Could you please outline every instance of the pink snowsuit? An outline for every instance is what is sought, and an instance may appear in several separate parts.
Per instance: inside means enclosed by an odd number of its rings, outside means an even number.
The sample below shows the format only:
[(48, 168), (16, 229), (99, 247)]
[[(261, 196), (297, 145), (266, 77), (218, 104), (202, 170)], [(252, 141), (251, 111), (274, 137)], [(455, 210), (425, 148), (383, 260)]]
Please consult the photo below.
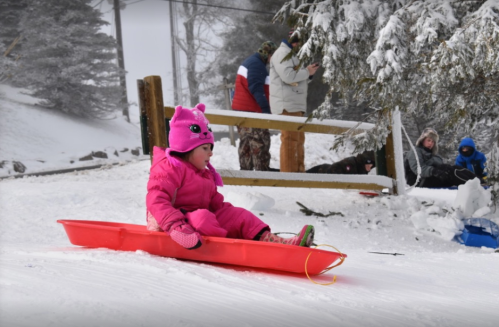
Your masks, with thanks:
[(243, 208), (235, 207), (228, 202), (224, 202), (224, 198), (217, 190), (212, 172), (207, 169), (200, 170), (188, 162), (183, 161), (179, 158), (175, 165), (166, 157), (164, 148), (154, 147), (153, 152), (153, 161), (150, 171), (150, 175), (147, 187), (148, 191), (146, 198), (148, 229), (158, 231), (169, 231), (174, 222), (186, 219), (193, 228), (202, 235), (252, 240), (261, 230), (270, 230), (269, 226), (263, 222), (249, 211)]

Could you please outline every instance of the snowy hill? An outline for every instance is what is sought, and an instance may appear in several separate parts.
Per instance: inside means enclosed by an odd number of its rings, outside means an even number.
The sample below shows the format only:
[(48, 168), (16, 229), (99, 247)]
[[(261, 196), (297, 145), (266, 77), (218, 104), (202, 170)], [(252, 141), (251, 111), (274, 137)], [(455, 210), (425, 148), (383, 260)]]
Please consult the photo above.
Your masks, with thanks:
[[(36, 106), (37, 100), (26, 95), (21, 90), (4, 85), (0, 85), (0, 114), (2, 118), (0, 122), (0, 162), (4, 163), (0, 166), (0, 176), (14, 175), (20, 173), (30, 173), (65, 168), (72, 168), (102, 164), (108, 164), (140, 159), (141, 153), (140, 126), (136, 123), (128, 123), (120, 117), (112, 120), (95, 120), (71, 117), (63, 113)], [(24, 171), (14, 171), (13, 162), (19, 162), (26, 167)], [(90, 156), (98, 152), (105, 153), (108, 158), (104, 159)]]
[[(0, 326), (149, 326), (416, 326), (497, 326), (499, 254), (492, 249), (467, 247), (451, 240), (462, 229), (463, 199), (475, 194), (486, 197), (479, 186), (467, 185), (458, 191), (413, 189), (403, 196), (362, 197), (356, 190), (345, 190), (226, 186), (219, 189), (227, 201), (250, 210), (271, 226), (274, 232), (297, 232), (305, 223), (316, 226), (316, 243), (334, 246), (348, 255), (344, 264), (323, 275), (311, 277), (317, 283), (328, 283), (337, 275), (337, 282), (329, 286), (316, 285), (304, 276), (281, 274), (236, 267), (184, 261), (154, 256), (142, 251), (132, 252), (80, 248), (70, 243), (58, 219), (101, 220), (145, 225), (146, 186), (150, 162), (147, 157), (127, 157), (120, 152), (121, 165), (107, 165), (98, 169), (46, 176), (0, 179)], [(132, 149), (141, 145), (138, 124), (128, 124), (118, 119), (107, 121), (73, 121), (64, 116), (33, 106), (15, 90), (3, 88), (0, 96), (1, 128), (0, 159), (25, 161), (28, 170), (68, 168), (81, 162), (69, 163), (92, 151), (112, 153), (125, 147)], [(329, 150), (330, 137), (306, 134), (306, 166), (334, 161), (349, 155), (348, 148), (338, 154)], [(212, 163), (217, 169), (238, 169), (237, 151), (226, 138), (216, 143)], [(465, 205), (473, 214), (499, 222), (498, 214), (472, 203)], [(279, 136), (273, 136), (271, 150), (273, 168), (278, 166)], [(297, 201), (318, 213), (337, 213), (328, 217), (306, 216)]]

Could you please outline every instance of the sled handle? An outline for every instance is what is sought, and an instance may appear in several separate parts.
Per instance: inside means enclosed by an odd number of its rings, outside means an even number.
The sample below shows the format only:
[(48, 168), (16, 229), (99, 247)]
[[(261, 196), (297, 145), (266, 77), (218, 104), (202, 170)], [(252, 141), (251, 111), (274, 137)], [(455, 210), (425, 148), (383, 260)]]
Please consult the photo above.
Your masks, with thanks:
[[(326, 244), (320, 244), (315, 247), (316, 249), (320, 246), (327, 246), (332, 248), (336, 250), (340, 255), (339, 262), (336, 264), (326, 268), (320, 273), (318, 274), (323, 274), (338, 266), (339, 266), (344, 262), (345, 258), (345, 256), (338, 249), (333, 246)], [(307, 266), (308, 261), (310, 257), (312, 254), (312, 252), (310, 252), (305, 262), (305, 271), (306, 275), (311, 282), (315, 284), (327, 286), (325, 285), (331, 285), (335, 283), (336, 281), (336, 274), (333, 278), (333, 281), (328, 283), (319, 283), (311, 279), (311, 278), (308, 273)]]

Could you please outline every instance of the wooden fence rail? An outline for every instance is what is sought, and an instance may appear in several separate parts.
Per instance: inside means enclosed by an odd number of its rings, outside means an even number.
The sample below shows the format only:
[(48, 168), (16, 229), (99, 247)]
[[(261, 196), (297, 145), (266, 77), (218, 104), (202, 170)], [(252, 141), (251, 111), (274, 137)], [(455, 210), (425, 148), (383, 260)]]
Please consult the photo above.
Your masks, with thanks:
[[(393, 142), (390, 134), (383, 152), (385, 156), (381, 162), (377, 159), (378, 175), (346, 175), (290, 173), (230, 170), (219, 170), (225, 185), (233, 185), (292, 187), (376, 190), (389, 189), (391, 193), (397, 194), (394, 155)], [(349, 131), (355, 134), (363, 132), (372, 128), (372, 124), (332, 120), (322, 120), (312, 119), (306, 122), (306, 118), (233, 111), (207, 109), (205, 115), (211, 124), (261, 128), (296, 131), (301, 131), (310, 133), (339, 134)], [(174, 112), (174, 107), (164, 107), (163, 101), (161, 80), (159, 76), (149, 76), (137, 81), (139, 98), (139, 105), (141, 116), (142, 140), (144, 154), (152, 154), (152, 146), (168, 147), (168, 123)], [(380, 165), (385, 171), (380, 173)]]

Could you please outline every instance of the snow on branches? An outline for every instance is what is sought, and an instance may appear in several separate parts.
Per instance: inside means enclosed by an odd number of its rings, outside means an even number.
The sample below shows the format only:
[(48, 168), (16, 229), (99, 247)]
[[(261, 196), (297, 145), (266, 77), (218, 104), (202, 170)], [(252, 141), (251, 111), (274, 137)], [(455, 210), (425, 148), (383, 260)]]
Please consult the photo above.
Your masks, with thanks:
[[(457, 135), (473, 135), (486, 128), (491, 138), (488, 142), (498, 149), (499, 80), (499, 0), (295, 0), (286, 2), (273, 21), (286, 22), (299, 30), (304, 39), (302, 49), (297, 53), (302, 61), (312, 60), (313, 56), (321, 56), (324, 69), (323, 81), (329, 85), (331, 92), (339, 92), (343, 99), (352, 98), (357, 101), (365, 101), (377, 112), (371, 116), (377, 125), (374, 132), (386, 135), (391, 112), (398, 106), (402, 112), (411, 114), (424, 113), (435, 119), (446, 122), (445, 132)], [(380, 139), (374, 135), (364, 134), (364, 140), (357, 140), (359, 147), (375, 147)], [(324, 103), (317, 111), (332, 110), (332, 105)]]

